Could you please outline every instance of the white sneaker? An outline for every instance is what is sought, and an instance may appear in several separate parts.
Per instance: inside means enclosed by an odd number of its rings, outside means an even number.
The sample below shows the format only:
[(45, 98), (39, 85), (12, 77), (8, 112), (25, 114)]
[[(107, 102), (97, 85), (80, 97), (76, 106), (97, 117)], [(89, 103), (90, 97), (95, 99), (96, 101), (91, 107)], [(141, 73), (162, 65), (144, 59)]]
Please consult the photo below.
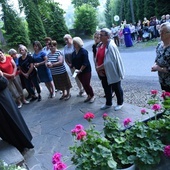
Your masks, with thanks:
[(109, 108), (113, 105), (105, 105), (107, 104), (104, 105), (99, 109), (104, 110)]
[(18, 105), (18, 109), (20, 109), (22, 107), (22, 103), (21, 103)]
[(124, 104), (115, 106), (114, 110), (116, 111), (120, 110), (123, 106), (123, 105)]
[(92, 103), (95, 101), (95, 96), (93, 96), (90, 100), (89, 102)]
[(56, 97), (55, 96), (55, 92), (54, 92), (51, 97), (52, 98)]

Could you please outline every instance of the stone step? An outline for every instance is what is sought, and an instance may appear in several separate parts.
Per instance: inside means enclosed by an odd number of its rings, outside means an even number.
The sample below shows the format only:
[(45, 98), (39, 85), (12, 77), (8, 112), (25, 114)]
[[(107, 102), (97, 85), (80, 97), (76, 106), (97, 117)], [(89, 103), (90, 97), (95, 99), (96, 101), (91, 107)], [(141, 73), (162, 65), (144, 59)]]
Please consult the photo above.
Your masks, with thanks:
[(14, 165), (23, 166), (24, 162), (24, 158), (23, 156), (15, 147), (0, 139), (0, 160), (2, 160), (9, 165)]

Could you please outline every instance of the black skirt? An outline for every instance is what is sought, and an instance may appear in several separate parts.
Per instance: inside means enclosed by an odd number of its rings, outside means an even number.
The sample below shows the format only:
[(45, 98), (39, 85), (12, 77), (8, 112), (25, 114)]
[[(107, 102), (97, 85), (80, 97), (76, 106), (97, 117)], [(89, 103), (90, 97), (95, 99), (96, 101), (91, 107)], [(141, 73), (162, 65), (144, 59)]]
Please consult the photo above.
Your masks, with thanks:
[(32, 143), (31, 144), (32, 136), (21, 114), (8, 89), (8, 88), (3, 89), (5, 90), (0, 91), (0, 137), (4, 140), (10, 144), (14, 146), (20, 151), (22, 152), (25, 148), (32, 148), (34, 147)]

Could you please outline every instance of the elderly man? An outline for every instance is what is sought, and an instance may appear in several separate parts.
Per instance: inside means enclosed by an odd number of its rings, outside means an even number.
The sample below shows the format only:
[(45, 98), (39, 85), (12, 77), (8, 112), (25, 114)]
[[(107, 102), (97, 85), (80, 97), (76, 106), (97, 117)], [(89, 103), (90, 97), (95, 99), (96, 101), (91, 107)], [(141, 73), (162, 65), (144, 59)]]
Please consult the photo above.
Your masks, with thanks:
[(156, 50), (157, 55), (156, 57), (154, 66), (152, 66), (151, 71), (156, 72), (154, 71), (158, 71), (159, 80), (161, 87), (161, 89), (165, 91), (170, 92), (170, 23), (168, 22), (166, 22), (162, 24), (160, 28), (160, 36), (162, 41), (157, 45)]
[(115, 108), (115, 110), (119, 110), (122, 108), (123, 104), (123, 91), (121, 85), (121, 81), (124, 77), (124, 68), (120, 54), (116, 45), (113, 40), (110, 39), (110, 37), (111, 31), (107, 28), (103, 28), (100, 32), (100, 38), (101, 42), (98, 48), (96, 56), (96, 71), (97, 71), (103, 87), (105, 93), (106, 99), (106, 104), (101, 107), (101, 110), (104, 110), (111, 107), (112, 105), (112, 91), (116, 91), (115, 92), (117, 99), (117, 105)]

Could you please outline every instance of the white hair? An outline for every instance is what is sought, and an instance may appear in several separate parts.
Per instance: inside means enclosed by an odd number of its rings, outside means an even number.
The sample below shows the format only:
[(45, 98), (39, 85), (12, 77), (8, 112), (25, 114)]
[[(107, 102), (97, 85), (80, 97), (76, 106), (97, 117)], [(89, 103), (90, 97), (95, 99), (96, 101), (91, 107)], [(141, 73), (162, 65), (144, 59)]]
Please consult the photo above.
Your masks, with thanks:
[(69, 38), (72, 39), (72, 36), (69, 34), (65, 34), (63, 38), (66, 39), (66, 38), (69, 39)]
[(73, 44), (74, 42), (77, 43), (81, 48), (84, 44), (81, 38), (79, 37), (74, 37), (73, 40)]
[(17, 51), (14, 49), (10, 49), (8, 52), (9, 55), (17, 54)]

